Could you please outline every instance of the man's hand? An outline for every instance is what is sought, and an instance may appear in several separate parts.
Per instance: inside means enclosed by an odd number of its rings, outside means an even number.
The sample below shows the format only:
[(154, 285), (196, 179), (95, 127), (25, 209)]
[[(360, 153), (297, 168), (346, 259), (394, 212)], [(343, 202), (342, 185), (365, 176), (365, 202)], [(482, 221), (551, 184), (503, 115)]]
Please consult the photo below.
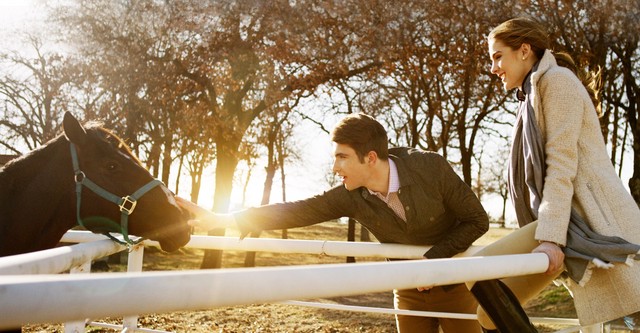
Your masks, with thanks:
[(532, 253), (545, 253), (549, 258), (549, 265), (548, 270), (544, 273), (549, 275), (553, 274), (557, 274), (559, 270), (563, 269), (564, 254), (561, 248), (557, 244), (550, 242), (542, 241), (540, 245), (533, 250)]
[(420, 292), (428, 291), (432, 288), (434, 287), (432, 286), (428, 286), (430, 287), (419, 287), (416, 289)]
[(208, 231), (208, 230), (215, 229), (232, 227), (236, 227), (235, 218), (230, 214), (222, 214), (214, 213), (193, 203), (190, 201), (179, 197), (175, 197), (176, 201), (181, 208), (191, 213), (194, 218), (188, 222), (191, 226)]

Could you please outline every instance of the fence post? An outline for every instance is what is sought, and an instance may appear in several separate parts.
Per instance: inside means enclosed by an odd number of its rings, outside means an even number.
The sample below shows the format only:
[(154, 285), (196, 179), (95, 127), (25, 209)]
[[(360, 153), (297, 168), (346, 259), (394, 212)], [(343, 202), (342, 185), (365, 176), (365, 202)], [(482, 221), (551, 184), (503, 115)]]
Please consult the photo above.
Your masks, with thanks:
[[(77, 321), (75, 322), (70, 322), (64, 323), (64, 333), (85, 333), (85, 321)], [(91, 260), (89, 260), (78, 266), (74, 267), (70, 269), (70, 274), (89, 274), (91, 269)]]
[[(128, 255), (127, 272), (141, 272), (143, 267), (144, 247), (141, 243), (137, 245), (133, 246)], [(137, 328), (137, 322), (138, 316), (137, 315), (133, 316), (123, 317), (123, 327), (125, 331), (132, 330)]]

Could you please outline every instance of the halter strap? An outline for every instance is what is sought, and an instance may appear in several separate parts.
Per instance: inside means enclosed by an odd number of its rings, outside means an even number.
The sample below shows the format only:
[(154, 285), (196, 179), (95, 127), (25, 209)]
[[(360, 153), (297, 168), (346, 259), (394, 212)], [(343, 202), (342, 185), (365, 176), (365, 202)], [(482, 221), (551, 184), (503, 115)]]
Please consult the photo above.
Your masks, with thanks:
[(119, 224), (108, 218), (100, 217), (94, 218), (106, 223), (106, 228), (122, 234), (125, 242), (113, 237), (108, 230), (97, 231), (96, 233), (101, 233), (113, 240), (128, 247), (136, 245), (145, 239), (139, 238), (134, 241), (129, 238), (128, 231), (128, 217), (134, 212), (138, 199), (155, 187), (163, 184), (160, 180), (154, 179), (149, 182), (137, 190), (132, 194), (124, 197), (120, 197), (104, 189), (92, 181), (80, 170), (76, 148), (74, 144), (70, 142), (70, 147), (74, 176), (76, 192), (76, 216), (78, 225), (90, 230), (85, 224), (80, 216), (80, 212), (82, 192), (82, 187), (85, 186), (93, 192), (104, 199), (117, 205), (121, 212), (121, 220)]

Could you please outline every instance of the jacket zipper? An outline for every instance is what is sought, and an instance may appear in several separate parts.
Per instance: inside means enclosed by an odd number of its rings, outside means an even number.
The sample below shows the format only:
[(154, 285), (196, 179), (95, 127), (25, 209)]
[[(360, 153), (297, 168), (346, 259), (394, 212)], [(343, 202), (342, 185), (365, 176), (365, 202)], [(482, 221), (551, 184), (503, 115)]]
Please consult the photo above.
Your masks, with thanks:
[(601, 213), (607, 224), (608, 225), (610, 226), (611, 225), (605, 213), (603, 208), (595, 194), (594, 190), (591, 184), (590, 183), (586, 183), (586, 185), (589, 190)]

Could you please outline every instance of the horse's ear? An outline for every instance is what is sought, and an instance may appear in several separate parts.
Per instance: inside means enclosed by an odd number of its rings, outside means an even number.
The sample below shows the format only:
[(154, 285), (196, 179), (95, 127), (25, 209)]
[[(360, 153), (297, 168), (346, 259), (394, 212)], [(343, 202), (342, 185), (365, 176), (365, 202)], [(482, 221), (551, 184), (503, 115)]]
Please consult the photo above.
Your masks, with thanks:
[(63, 129), (65, 136), (69, 142), (71, 142), (77, 145), (82, 145), (86, 140), (86, 135), (87, 135), (85, 130), (79, 122), (71, 113), (67, 111), (64, 115), (63, 122)]

